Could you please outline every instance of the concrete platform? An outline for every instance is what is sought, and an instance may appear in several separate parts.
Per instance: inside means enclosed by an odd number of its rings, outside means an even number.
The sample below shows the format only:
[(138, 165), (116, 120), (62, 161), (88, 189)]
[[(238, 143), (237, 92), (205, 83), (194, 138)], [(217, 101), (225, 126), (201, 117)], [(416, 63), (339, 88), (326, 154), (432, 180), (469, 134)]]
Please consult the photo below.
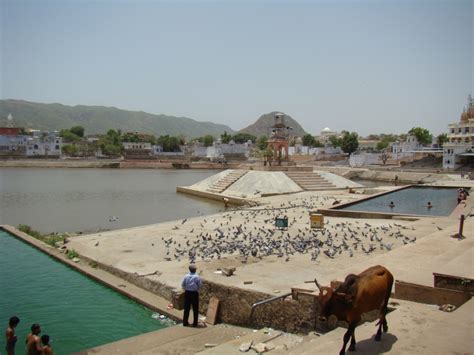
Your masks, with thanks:
[[(367, 254), (359, 248), (350, 255), (346, 251), (329, 258), (323, 252), (316, 260), (312, 260), (310, 253), (293, 253), (286, 259), (274, 255), (259, 257), (249, 257), (245, 264), (237, 253), (222, 253), (218, 258), (199, 255), (197, 262), (198, 270), (204, 280), (232, 287), (261, 292), (267, 295), (277, 295), (287, 292), (293, 287), (309, 288), (303, 281), (317, 277), (321, 284), (328, 284), (332, 280), (341, 280), (349, 273), (356, 273), (376, 264), (382, 264), (391, 270), (396, 279), (433, 287), (433, 272), (447, 273), (465, 277), (473, 277), (472, 259), (474, 243), (474, 221), (471, 217), (473, 195), (466, 205), (460, 206), (454, 217), (421, 218), (415, 221), (397, 220), (369, 220), (331, 217), (326, 220), (325, 231), (332, 234), (333, 243), (340, 244), (345, 240), (353, 242), (356, 235), (364, 246), (374, 244), (377, 249)], [(222, 213), (183, 220), (71, 238), (69, 245), (83, 255), (132, 277), (139, 274), (144, 279), (162, 284), (163, 288), (153, 290), (163, 296), (170, 296), (173, 289), (179, 290), (182, 277), (186, 273), (189, 260), (186, 253), (180, 255), (178, 251), (188, 244), (205, 245), (204, 250), (211, 248), (213, 242), (220, 241), (218, 229), (224, 234), (224, 239), (233, 237), (233, 231), (238, 227), (254, 236), (269, 230), (273, 231), (275, 239), (288, 237), (290, 240), (310, 235), (308, 212), (320, 206), (330, 206), (336, 201), (348, 201), (361, 197), (344, 191), (329, 191), (325, 192), (303, 192), (255, 199), (261, 207), (230, 209)], [(388, 337), (389, 347), (371, 349), (369, 342), (362, 342), (361, 348), (367, 347), (369, 353), (380, 351), (420, 352), (435, 353), (437, 348), (430, 345), (428, 332), (420, 328), (421, 324), (445, 321), (446, 315), (431, 306), (415, 305), (407, 308), (408, 315), (413, 316), (406, 327), (392, 328), (397, 339)], [(463, 338), (451, 349), (465, 349), (472, 340), (465, 335), (473, 330), (469, 319), (454, 320), (462, 330), (452, 327), (445, 330), (445, 340)], [(450, 237), (458, 231), (458, 217), (461, 213), (469, 216), (465, 222), (464, 233), (465, 239), (459, 240)], [(275, 231), (274, 217), (286, 215), (289, 221), (289, 230)], [(329, 340), (319, 353), (332, 353), (340, 344), (341, 333), (334, 335), (334, 346)], [(237, 269), (232, 277), (224, 277), (217, 269), (233, 266)], [(372, 324), (366, 334), (362, 329), (357, 338), (363, 340), (374, 330)], [(314, 348), (308, 344), (308, 349), (301, 348), (296, 354), (314, 353)], [(390, 246), (390, 250), (383, 248), (376, 237)], [(414, 332), (404, 341), (399, 341), (406, 332)], [(416, 311), (424, 311), (422, 318), (416, 318)], [(326, 240), (320, 232), (315, 232), (318, 239)], [(432, 325), (433, 330), (440, 331), (444, 327)], [(250, 242), (240, 237), (235, 237), (242, 243)], [(460, 309), (457, 316), (463, 317)], [(390, 317), (394, 317), (397, 312), (392, 312)]]
[[(221, 200), (223, 197), (245, 199), (250, 200), (264, 196), (297, 193), (305, 190), (283, 171), (248, 171), (234, 182), (228, 185), (229, 177), (239, 171), (238, 170), (228, 169), (203, 180), (193, 185), (185, 187), (179, 187), (177, 191), (198, 195), (203, 197), (212, 198), (216, 196)], [(319, 188), (313, 190), (326, 190), (356, 188), (363, 188), (363, 186), (352, 181), (328, 172), (324, 172), (314, 171), (319, 174), (324, 181)], [(311, 174), (311, 171), (304, 171), (303, 174)], [(225, 187), (223, 190), (219, 187)], [(220, 184), (221, 181), (226, 183)]]

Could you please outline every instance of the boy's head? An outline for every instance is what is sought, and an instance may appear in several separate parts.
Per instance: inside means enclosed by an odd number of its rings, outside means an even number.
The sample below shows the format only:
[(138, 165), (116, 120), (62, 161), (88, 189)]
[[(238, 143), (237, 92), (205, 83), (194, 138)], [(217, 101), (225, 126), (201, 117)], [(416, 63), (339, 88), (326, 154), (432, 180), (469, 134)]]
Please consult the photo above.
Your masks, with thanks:
[(49, 345), (50, 338), (48, 334), (47, 336), (46, 334), (42, 336), (41, 337), (41, 341), (43, 345)]

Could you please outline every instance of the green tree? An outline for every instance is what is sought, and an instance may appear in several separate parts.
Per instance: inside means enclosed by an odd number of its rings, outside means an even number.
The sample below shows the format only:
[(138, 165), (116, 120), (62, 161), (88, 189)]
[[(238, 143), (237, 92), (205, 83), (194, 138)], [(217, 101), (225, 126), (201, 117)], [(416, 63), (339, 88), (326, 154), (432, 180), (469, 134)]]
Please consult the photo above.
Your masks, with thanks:
[(106, 155), (115, 157), (120, 155), (122, 153), (123, 147), (122, 148), (121, 130), (109, 129), (106, 134), (99, 139), (99, 146), (103, 154)]
[(120, 156), (120, 155), (122, 151), (122, 147), (120, 146), (108, 143), (107, 143), (100, 145), (103, 154), (109, 156), (115, 157)]
[(139, 138), (138, 134), (132, 133), (125, 133), (122, 137), (122, 141), (125, 142), (131, 142), (136, 143), (140, 142), (140, 138)]
[(114, 131), (116, 130), (112, 129), (109, 129), (106, 134), (106, 137), (109, 142), (110, 143), (114, 145), (120, 145), (121, 143), (121, 130)]
[(226, 130), (223, 135), (222, 133), (221, 136), (221, 142), (224, 144), (228, 144), (232, 138), (232, 135), (228, 134)]
[(324, 143), (323, 145), (318, 139), (315, 139), (314, 142), (313, 147), (319, 147), (317, 148), (321, 147), (324, 147)]
[(310, 134), (305, 134), (302, 139), (303, 146), (307, 146), (311, 147), (314, 146), (315, 142), (315, 138)]
[(350, 133), (349, 132), (345, 132), (341, 140), (341, 149), (346, 153), (350, 155), (357, 150), (359, 144), (358, 141), (358, 134), (354, 132)]
[(76, 145), (74, 144), (66, 144), (68, 145), (63, 145), (61, 149), (63, 154), (70, 156), (74, 156), (77, 154), (78, 150)]
[(267, 146), (268, 139), (266, 135), (263, 135), (259, 137), (257, 141), (257, 145), (258, 149), (263, 151), (264, 150), (268, 147)]
[(432, 134), (427, 129), (419, 127), (414, 127), (407, 133), (415, 136), (417, 140), (420, 144), (425, 145), (430, 144), (432, 141)]
[(391, 134), (387, 135), (380, 135), (381, 139), (378, 143), (377, 142), (376, 149), (379, 151), (381, 151), (387, 148), (391, 142), (397, 141), (395, 140), (398, 138), (394, 135)]
[(245, 143), (249, 140), (253, 141), (251, 142), (254, 143), (255, 143), (257, 138), (253, 135), (246, 133), (237, 133), (232, 137), (235, 143)]
[(202, 143), (207, 147), (212, 145), (214, 141), (214, 137), (211, 135), (204, 135), (206, 136), (202, 137)]
[(180, 139), (177, 137), (166, 135), (162, 136), (161, 136), (156, 140), (157, 144), (161, 145), (163, 149), (164, 152), (177, 152), (179, 151)]
[(84, 127), (80, 126), (75, 126), (71, 128), (70, 127), (69, 131), (79, 137), (83, 138), (84, 136)]
[(75, 134), (71, 132), (72, 131), (65, 129), (67, 130), (61, 130), (59, 134), (63, 139), (64, 142), (67, 143), (71, 143), (80, 141), (81, 138)]
[(446, 133), (443, 133), (437, 136), (437, 144), (441, 147), (443, 147), (444, 143), (448, 142), (448, 137)]
[(334, 147), (340, 147), (342, 142), (342, 140), (336, 136), (334, 135), (335, 136), (330, 136), (329, 139), (330, 144)]

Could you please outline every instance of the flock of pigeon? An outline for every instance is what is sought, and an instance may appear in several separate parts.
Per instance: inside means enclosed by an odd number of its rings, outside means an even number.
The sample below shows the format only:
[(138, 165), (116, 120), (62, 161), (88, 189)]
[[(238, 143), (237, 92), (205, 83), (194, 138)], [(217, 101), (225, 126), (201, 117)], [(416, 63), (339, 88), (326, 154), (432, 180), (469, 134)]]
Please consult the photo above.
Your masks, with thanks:
[[(415, 229), (391, 221), (370, 223), (347, 219), (340, 221), (335, 218), (326, 222), (323, 229), (310, 229), (308, 212), (322, 206), (331, 205), (336, 199), (332, 197), (322, 196), (307, 196), (269, 208), (262, 207), (254, 208), (239, 208), (227, 211), (220, 216), (202, 217), (200, 224), (187, 227), (187, 218), (171, 228), (184, 237), (161, 237), (165, 250), (165, 260), (188, 260), (192, 263), (197, 261), (221, 259), (226, 256), (238, 256), (243, 264), (250, 258), (262, 258), (274, 256), (288, 262), (290, 258), (299, 254), (307, 254), (311, 261), (315, 262), (322, 258), (334, 259), (342, 255), (353, 257), (357, 252), (369, 255), (378, 251), (388, 251), (396, 246), (416, 242), (416, 237), (410, 237), (410, 231)], [(288, 228), (283, 230), (275, 228), (276, 217), (288, 217)]]

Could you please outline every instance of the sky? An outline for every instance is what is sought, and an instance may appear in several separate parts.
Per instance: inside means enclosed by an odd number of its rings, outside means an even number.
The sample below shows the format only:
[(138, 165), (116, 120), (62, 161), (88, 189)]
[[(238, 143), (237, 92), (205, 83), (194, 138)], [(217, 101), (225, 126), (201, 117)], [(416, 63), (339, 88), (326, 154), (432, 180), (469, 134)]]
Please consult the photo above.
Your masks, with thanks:
[(273, 111), (281, 111), (295, 118), (305, 130), (316, 135), (326, 126), (337, 131), (346, 130), (365, 135), (376, 133), (405, 133), (414, 126), (426, 127), (434, 134), (446, 132), (448, 123), (457, 122), (469, 95), (473, 93), (474, 1), (448, 0), (385, 0), (284, 1), (254, 0), (179, 0), (173, 1), (127, 0), (0, 0), (0, 98), (52, 103), (112, 106), (124, 109), (179, 116), (225, 124), (236, 130), (251, 124), (261, 115)]

